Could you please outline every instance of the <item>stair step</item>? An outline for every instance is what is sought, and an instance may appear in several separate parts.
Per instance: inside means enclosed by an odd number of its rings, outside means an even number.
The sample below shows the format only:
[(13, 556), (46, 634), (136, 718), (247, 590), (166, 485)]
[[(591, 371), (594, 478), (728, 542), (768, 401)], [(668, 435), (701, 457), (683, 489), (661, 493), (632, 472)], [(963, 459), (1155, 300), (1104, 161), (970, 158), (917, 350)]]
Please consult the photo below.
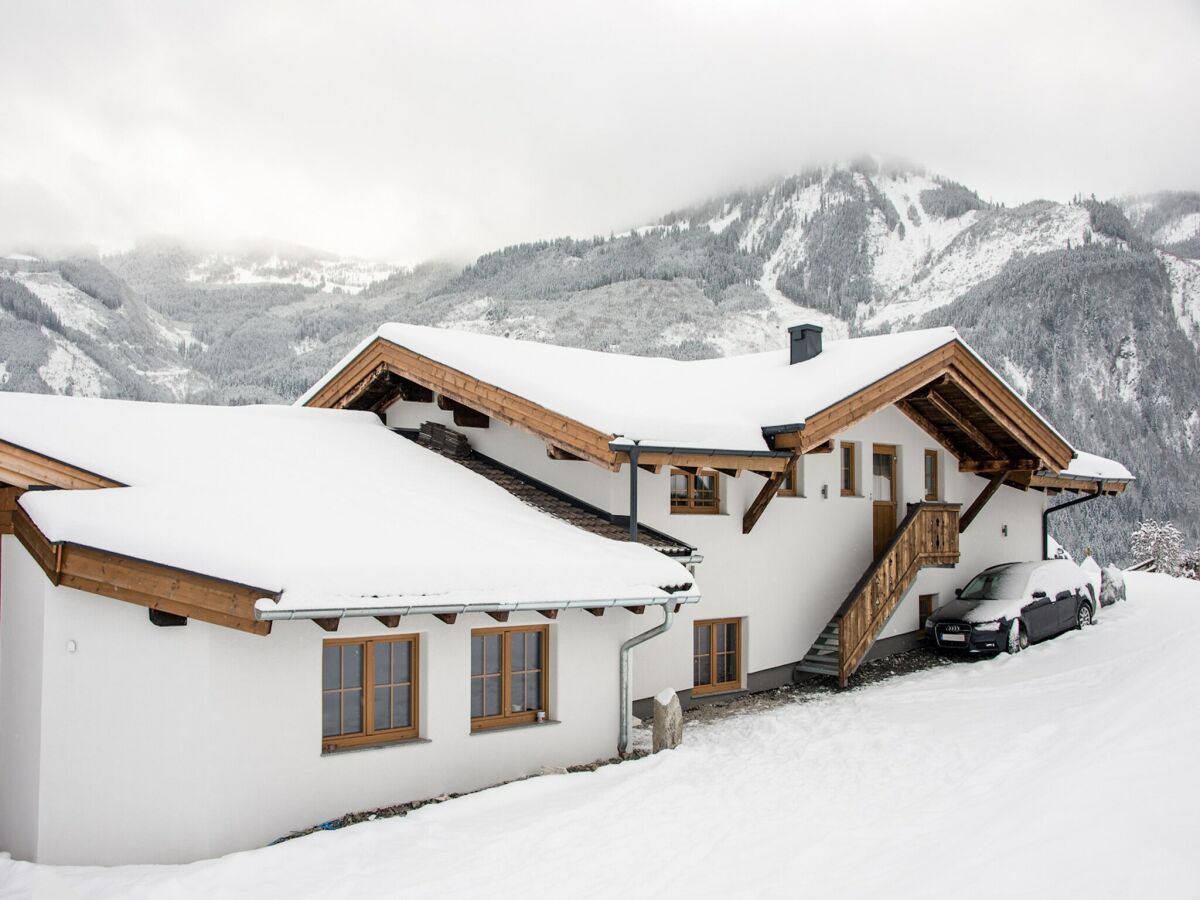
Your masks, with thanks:
[(834, 665), (817, 664), (802, 661), (797, 667), (799, 671), (812, 674), (827, 675), (836, 677), (840, 674), (838, 667)]

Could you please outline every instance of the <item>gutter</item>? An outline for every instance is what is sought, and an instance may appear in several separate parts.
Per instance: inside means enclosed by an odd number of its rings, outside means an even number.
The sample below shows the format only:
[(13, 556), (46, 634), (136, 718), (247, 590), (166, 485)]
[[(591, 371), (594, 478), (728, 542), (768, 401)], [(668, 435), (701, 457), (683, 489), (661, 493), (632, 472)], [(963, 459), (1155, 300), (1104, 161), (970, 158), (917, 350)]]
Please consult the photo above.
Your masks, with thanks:
[(620, 664), (619, 668), (620, 686), (620, 729), (618, 747), (618, 755), (622, 757), (627, 755), (631, 741), (631, 680), (630, 651), (635, 647), (669, 630), (674, 621), (674, 607), (670, 605), (663, 605), (663, 622), (659, 625), (635, 636), (624, 642), (620, 649)]
[(1042, 514), (1042, 538), (1043, 560), (1049, 559), (1048, 535), (1049, 517), (1051, 513), (1058, 512), (1070, 507), (1094, 500), (1103, 495), (1105, 480), (1100, 480), (1094, 493), (1088, 494), (1054, 506), (1045, 508)]
[(425, 614), (452, 614), (557, 610), (637, 607), (654, 605), (673, 608), (677, 604), (697, 603), (700, 599), (699, 593), (682, 593), (673, 595), (610, 600), (583, 600), (512, 603), (421, 605), (284, 610), (255, 608), (255, 620), (266, 621), (369, 617), (380, 616), (401, 616)]
[(673, 454), (683, 454), (707, 456), (727, 456), (781, 458), (790, 458), (793, 454), (789, 451), (731, 449), (664, 446), (646, 444), (623, 438), (610, 442), (608, 446), (610, 450), (619, 453), (643, 452)]

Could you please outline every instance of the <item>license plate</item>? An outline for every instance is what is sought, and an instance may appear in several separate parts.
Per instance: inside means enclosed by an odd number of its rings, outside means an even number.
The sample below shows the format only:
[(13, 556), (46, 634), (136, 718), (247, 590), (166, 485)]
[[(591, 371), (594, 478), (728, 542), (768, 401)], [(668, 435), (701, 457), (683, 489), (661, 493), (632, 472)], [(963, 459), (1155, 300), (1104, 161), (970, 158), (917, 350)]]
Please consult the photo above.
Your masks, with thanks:
[(941, 635), (941, 640), (948, 642), (965, 642), (967, 635), (960, 633), (945, 633)]

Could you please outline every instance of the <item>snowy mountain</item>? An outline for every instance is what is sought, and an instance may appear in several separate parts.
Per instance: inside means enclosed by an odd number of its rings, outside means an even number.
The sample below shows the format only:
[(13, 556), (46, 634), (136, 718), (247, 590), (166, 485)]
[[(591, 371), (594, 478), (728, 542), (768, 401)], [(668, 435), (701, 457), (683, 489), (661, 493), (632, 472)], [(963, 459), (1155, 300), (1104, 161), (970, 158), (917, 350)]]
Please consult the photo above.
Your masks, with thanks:
[[(562, 239), (505, 247), (463, 267), (432, 263), (406, 270), (278, 244), (198, 249), (162, 239), (97, 263), (0, 259), (0, 386), (13, 389), (184, 399), (222, 403), (288, 401), (381, 321), (396, 320), (469, 329), (599, 349), (698, 358), (778, 347), (784, 326), (803, 319), (822, 323), (832, 336), (952, 323), (1078, 445), (1127, 460), (1142, 480), (1125, 498), (1072, 512), (1060, 535), (1069, 547), (1119, 556), (1137, 517), (1173, 518), (1196, 541), (1200, 488), (1200, 252), (1200, 194), (1164, 193), (1105, 202), (1080, 197), (1069, 203), (1035, 201), (1011, 208), (987, 203), (969, 188), (914, 168), (862, 162), (814, 170), (668, 214), (657, 222), (606, 238)], [(3, 302), (5, 285), (34, 295)]]

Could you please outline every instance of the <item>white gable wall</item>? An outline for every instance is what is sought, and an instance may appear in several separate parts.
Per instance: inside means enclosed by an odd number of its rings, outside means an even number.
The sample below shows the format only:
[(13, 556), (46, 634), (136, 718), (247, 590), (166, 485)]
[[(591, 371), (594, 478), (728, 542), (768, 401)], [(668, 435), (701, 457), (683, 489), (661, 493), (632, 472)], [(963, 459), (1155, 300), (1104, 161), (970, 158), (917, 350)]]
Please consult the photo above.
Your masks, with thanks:
[(17, 858), (33, 858), (38, 852), (40, 745), (42, 713), (43, 597), (47, 582), (41, 570), (12, 535), (2, 535), (0, 539), (0, 850), (8, 850)]
[[(430, 616), (413, 616), (391, 631), (371, 619), (345, 620), (336, 637), (419, 633), (421, 642), (421, 742), (321, 755), (321, 647), (326, 634), (309, 621), (276, 622), (270, 636), (254, 636), (194, 621), (183, 627), (156, 628), (141, 607), (50, 584), (15, 540), (4, 537), (3, 670), (0, 686), (0, 848), (45, 863), (100, 864), (189, 861), (262, 845), (288, 833), (351, 812), (453, 792), (468, 791), (536, 772), (540, 767), (577, 764), (614, 755), (618, 736), (618, 651), (632, 616), (612, 610), (599, 619), (581, 610), (564, 611), (553, 623), (536, 614), (513, 614), (509, 624), (550, 624), (551, 723), (475, 734), (470, 733), (470, 631), (498, 624), (486, 615), (461, 616), (452, 627)], [(21, 649), (44, 626), (45, 657), (36, 641)]]
[[(833, 453), (806, 456), (803, 460), (803, 498), (776, 497), (748, 536), (741, 533), (742, 516), (764, 483), (763, 477), (747, 473), (736, 479), (721, 475), (721, 515), (682, 515), (669, 513), (669, 473), (639, 472), (639, 520), (698, 547), (705, 560), (695, 571), (702, 602), (683, 608), (673, 631), (634, 651), (634, 697), (645, 699), (667, 686), (680, 691), (692, 687), (692, 622), (697, 619), (744, 617), (743, 674), (790, 664), (802, 657), (872, 560), (871, 451), (874, 443), (898, 446), (898, 523), (905, 516), (905, 505), (924, 498), (924, 450), (938, 450), (942, 500), (961, 503), (963, 513), (988, 482), (983, 476), (959, 472), (955, 458), (896, 408), (889, 406), (840, 434)], [(961, 563), (953, 569), (924, 569), (881, 637), (898, 635), (917, 629), (918, 595), (932, 593), (944, 604), (978, 570), (1000, 562), (1040, 558), (1042, 493), (1003, 487), (994, 495), (960, 540)], [(628, 467), (615, 474), (593, 464), (548, 459), (543, 440), (493, 420), (487, 429), (459, 428), (479, 451), (618, 516), (628, 513)], [(438, 421), (454, 429), (452, 414), (430, 403), (397, 402), (387, 411), (388, 425), (415, 428), (425, 421)], [(840, 440), (858, 443), (859, 497), (840, 497)], [(828, 497), (821, 498), (821, 485), (828, 485)]]

